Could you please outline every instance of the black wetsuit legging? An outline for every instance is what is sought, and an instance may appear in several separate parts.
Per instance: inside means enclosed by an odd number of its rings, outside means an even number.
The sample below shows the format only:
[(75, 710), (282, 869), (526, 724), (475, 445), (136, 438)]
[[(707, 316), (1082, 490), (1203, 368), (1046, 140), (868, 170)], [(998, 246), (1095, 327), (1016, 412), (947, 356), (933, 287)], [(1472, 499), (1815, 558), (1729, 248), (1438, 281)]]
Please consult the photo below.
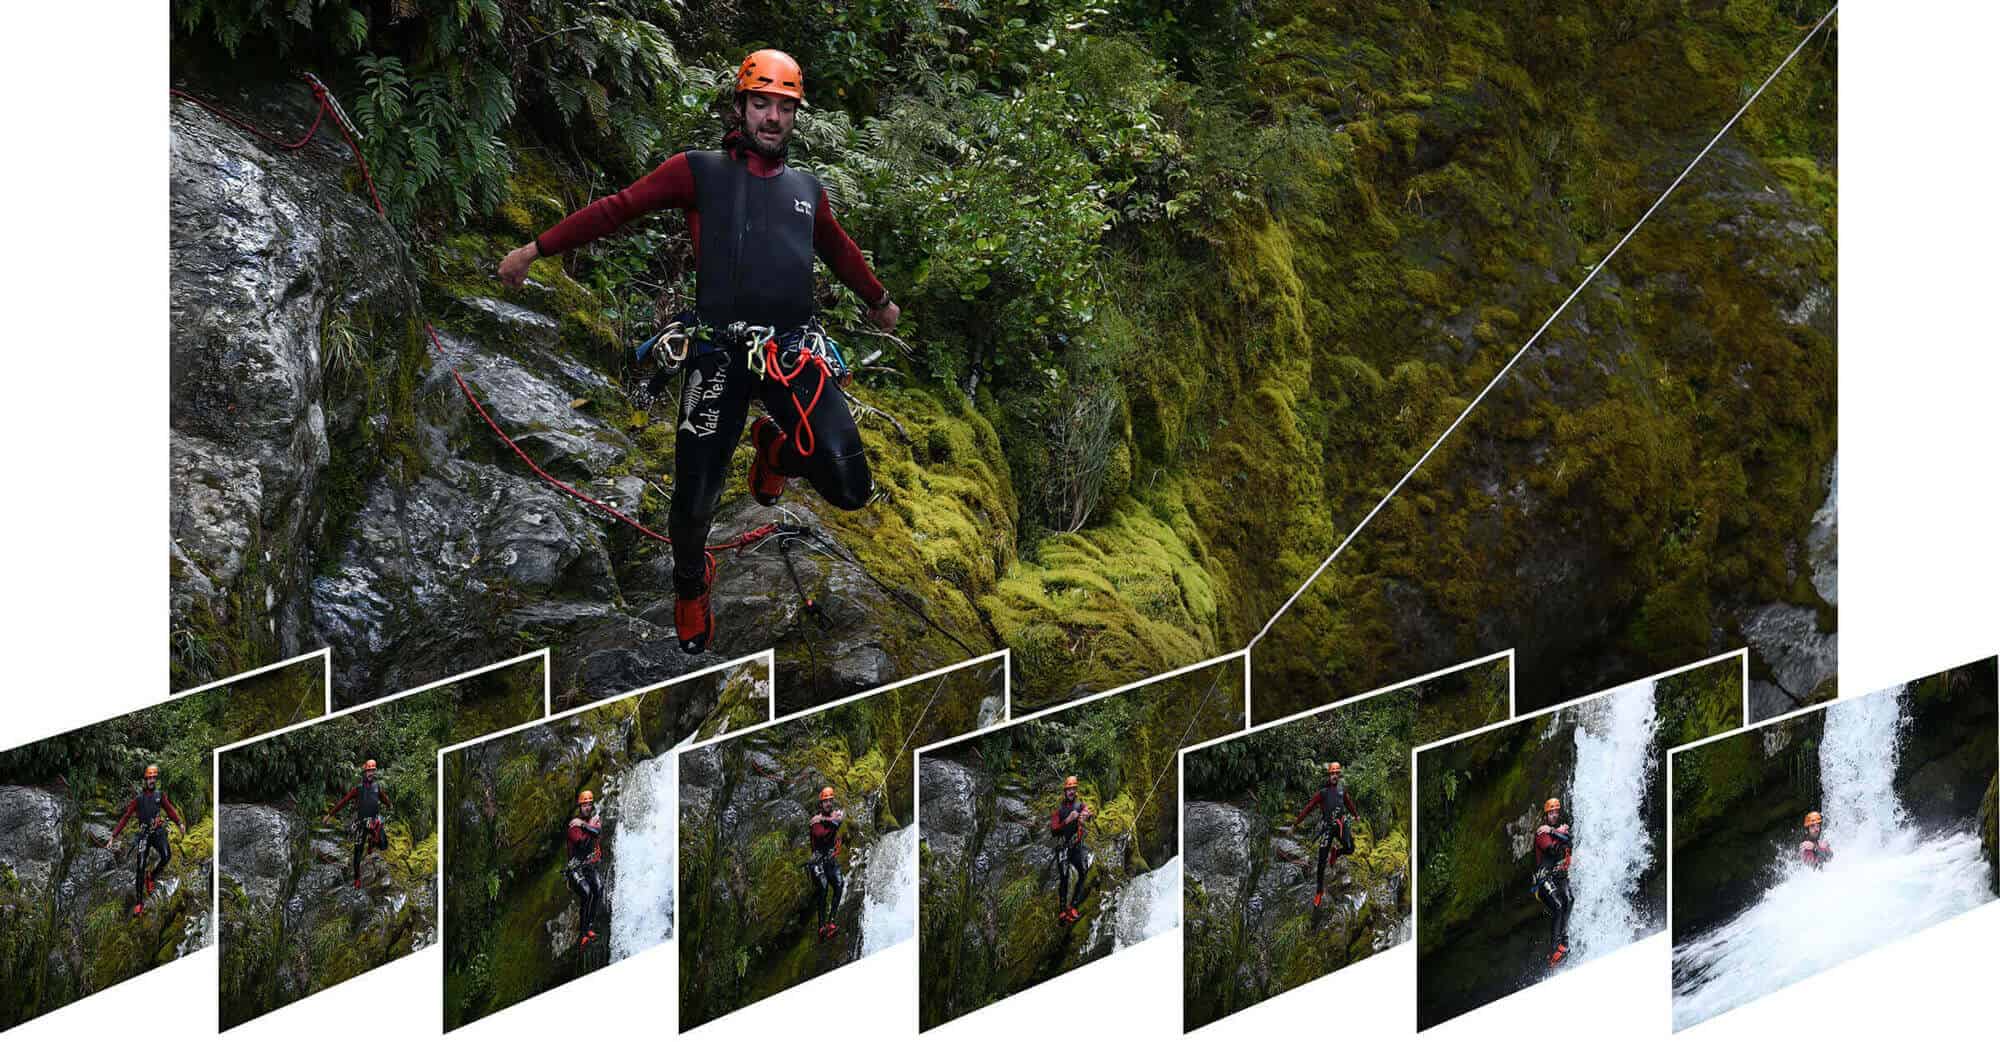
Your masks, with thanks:
[(357, 821), (358, 835), (352, 851), (352, 879), (360, 880), (362, 860), (371, 847), (378, 849), (386, 849), (386, 837), (378, 839), (370, 818), (362, 818)]
[(572, 859), (565, 874), (566, 881), (578, 898), (580, 906), (579, 934), (588, 934), (593, 928), (602, 899), (602, 888), (596, 864), (587, 861)]
[(1079, 840), (1058, 851), (1059, 893), (1059, 911), (1066, 911), (1071, 905), (1072, 898), (1070, 880), (1070, 872), (1073, 867), (1077, 875), (1076, 896), (1081, 896), (1087, 862), (1084, 844)]
[[(730, 477), (728, 463), (744, 432), (752, 396), (758, 397), (781, 430), (790, 435), (780, 453), (778, 471), (788, 477), (805, 477), (827, 502), (844, 511), (864, 507), (872, 494), (872, 481), (858, 430), (839, 387), (816, 366), (808, 366), (789, 387), (749, 370), (742, 350), (710, 350), (691, 355), (685, 367), (668, 533), (673, 541), (677, 593), (694, 598), (705, 589), (706, 560), (704, 550), (716, 510)], [(811, 404), (810, 436), (801, 434), (802, 405)], [(801, 453), (802, 440), (813, 451)]]
[(1550, 913), (1551, 919), (1550, 947), (1567, 945), (1567, 926), (1574, 901), (1571, 891), (1567, 871), (1548, 871), (1537, 883), (1535, 892), (1538, 899)]
[(1344, 816), (1333, 819), (1321, 835), (1316, 871), (1316, 890), (1323, 891), (1325, 870), (1331, 861), (1336, 842), (1341, 856), (1352, 855), (1356, 850), (1349, 821)]
[(810, 866), (810, 873), (815, 891), (815, 912), (820, 915), (822, 924), (835, 921), (844, 884), (837, 861), (830, 851), (814, 853)]
[[(146, 895), (146, 883), (149, 878), (165, 868), (172, 858), (164, 824), (151, 825), (142, 825), (143, 833), (138, 854), (136, 872), (136, 883), (137, 903), (143, 903)], [(158, 863), (149, 869), (147, 865), (149, 850), (158, 854)]]

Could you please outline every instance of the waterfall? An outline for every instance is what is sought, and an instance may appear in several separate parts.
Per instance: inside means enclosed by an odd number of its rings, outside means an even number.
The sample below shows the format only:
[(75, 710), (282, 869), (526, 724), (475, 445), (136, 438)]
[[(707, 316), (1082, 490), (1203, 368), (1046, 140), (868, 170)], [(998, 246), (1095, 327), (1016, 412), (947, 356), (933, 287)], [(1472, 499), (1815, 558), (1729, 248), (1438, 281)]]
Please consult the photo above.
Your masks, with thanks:
[(1181, 909), (1181, 860), (1177, 855), (1154, 871), (1135, 876), (1118, 892), (1115, 911), (1115, 950), (1125, 948), (1178, 927)]
[(1872, 949), (1979, 906), (1993, 898), (1979, 837), (1963, 830), (1925, 836), (1911, 824), (1893, 789), (1898, 739), (1905, 716), (1902, 689), (1834, 702), (1827, 710), (1819, 757), (1825, 837), (1835, 856), (1823, 870), (1807, 868), (1796, 858), (1796, 838), (1788, 837), (1774, 884), (1738, 917), (1677, 947), (1674, 953), (1674, 1018), (1676, 1030), (1696, 1024)]
[(1569, 810), (1579, 845), (1570, 878), (1575, 902), (1570, 925), (1570, 942), (1578, 962), (1616, 950), (1638, 939), (1651, 928), (1639, 905), (1641, 878), (1654, 865), (1655, 849), (1643, 809), (1659, 769), (1657, 739), (1659, 724), (1654, 683), (1645, 681), (1623, 687), (1585, 706), (1574, 736), (1576, 758)]
[(1913, 845), (1914, 839), (1907, 828), (1907, 815), (1893, 789), (1901, 730), (1904, 723), (1904, 689), (1900, 688), (1837, 704), (1829, 708), (1819, 751), (1822, 810), (1827, 822), (1823, 832), (1837, 859), (1849, 852), (1879, 854), (1900, 843)]
[(883, 836), (869, 849), (867, 861), (860, 873), (863, 906), (861, 914), (862, 956), (870, 955), (912, 938), (915, 933), (915, 916), (918, 887), (917, 874), (918, 863), (916, 825)]
[(982, 699), (978, 707), (977, 720), (977, 730), (983, 730), (1003, 720), (1005, 715), (1004, 699), (1000, 696), (994, 695)]
[(616, 961), (664, 943), (673, 936), (677, 863), (676, 754), (671, 751), (644, 761), (629, 770), (619, 784), (612, 892), (611, 956)]

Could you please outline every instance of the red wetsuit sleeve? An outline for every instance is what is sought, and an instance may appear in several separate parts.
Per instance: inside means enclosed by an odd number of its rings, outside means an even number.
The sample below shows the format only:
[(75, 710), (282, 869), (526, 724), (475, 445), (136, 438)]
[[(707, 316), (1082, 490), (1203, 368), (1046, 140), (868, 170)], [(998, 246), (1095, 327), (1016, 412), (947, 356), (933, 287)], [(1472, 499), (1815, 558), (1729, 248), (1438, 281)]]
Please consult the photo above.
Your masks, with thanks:
[(170, 797), (162, 793), (162, 809), (175, 824), (185, 829), (186, 825), (185, 821)]
[(378, 787), (377, 795), (383, 806), (393, 810), (394, 806), (392, 801), (388, 796), (387, 791)]
[(328, 815), (336, 814), (346, 805), (357, 797), (359, 792), (359, 787), (352, 789), (337, 802), (335, 806), (328, 811)]
[(540, 255), (556, 256), (604, 237), (631, 221), (648, 213), (669, 208), (692, 210), (696, 202), (695, 185), (691, 167), (684, 153), (677, 153), (630, 186), (612, 195), (599, 198), (571, 214), (535, 238)]
[(872, 308), (886, 296), (887, 291), (873, 272), (859, 249), (835, 218), (826, 192), (822, 189), (815, 214), (814, 243), (816, 252), (829, 266), (838, 279)]
[(1554, 845), (1554, 838), (1552, 833), (1538, 833), (1535, 839), (1535, 849), (1539, 852), (1545, 851), (1550, 847)]
[(568, 829), (567, 836), (570, 843), (574, 844), (583, 842), (585, 838), (585, 832), (581, 823), (573, 821)]
[(1056, 833), (1060, 832), (1063, 826), (1062, 813), (1062, 808), (1060, 803), (1057, 808), (1052, 811), (1050, 822), (1050, 829), (1052, 833)]
[(1309, 801), (1296, 817), (1292, 825), (1295, 826), (1304, 820), (1313, 810), (1321, 805), (1323, 801), (1323, 793), (1316, 791)]
[(137, 799), (135, 798), (129, 801), (114, 828), (112, 838), (116, 838), (121, 834), (123, 829), (136, 812), (137, 804)]

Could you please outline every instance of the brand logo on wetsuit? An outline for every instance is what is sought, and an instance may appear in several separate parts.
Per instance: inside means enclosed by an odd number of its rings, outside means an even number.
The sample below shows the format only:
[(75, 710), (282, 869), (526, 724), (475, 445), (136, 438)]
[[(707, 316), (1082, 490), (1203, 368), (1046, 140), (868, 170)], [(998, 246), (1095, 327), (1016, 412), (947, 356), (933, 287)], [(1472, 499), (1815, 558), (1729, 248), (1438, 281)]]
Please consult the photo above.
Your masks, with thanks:
[(814, 210), (813, 205), (806, 200), (802, 199), (794, 199), (795, 212), (809, 215), (813, 214)]
[(724, 389), (724, 381), (716, 377), (706, 377), (701, 369), (689, 369), (682, 407), (684, 419), (679, 429), (694, 433), (697, 438), (711, 437), (718, 431), (720, 423), (720, 402)]

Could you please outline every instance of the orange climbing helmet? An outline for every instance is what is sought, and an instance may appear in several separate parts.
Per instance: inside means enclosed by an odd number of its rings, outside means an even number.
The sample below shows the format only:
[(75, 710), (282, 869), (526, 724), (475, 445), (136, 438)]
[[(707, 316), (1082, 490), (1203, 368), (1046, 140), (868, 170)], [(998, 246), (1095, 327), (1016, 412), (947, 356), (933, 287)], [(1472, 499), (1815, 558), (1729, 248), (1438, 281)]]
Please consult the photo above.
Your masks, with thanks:
[(803, 104), (804, 100), (802, 71), (798, 63), (787, 53), (774, 49), (762, 49), (749, 54), (739, 66), (735, 88), (738, 93), (753, 91), (791, 98)]
[(590, 790), (583, 790), (579, 795), (577, 801), (578, 805), (594, 802), (594, 793)]
[(1543, 805), (1543, 811), (1545, 814), (1555, 812), (1560, 810), (1562, 805), (1560, 800), (1552, 797), (1545, 801)]
[(1822, 815), (1817, 810), (1806, 813), (1803, 823), (1804, 827), (1809, 828), (1820, 826), (1822, 822)]
[(1330, 777), (1336, 777), (1342, 774), (1342, 765), (1338, 762), (1330, 762), (1325, 765), (1326, 774)]
[(1064, 779), (1063, 787), (1066, 789), (1073, 789), (1078, 787), (1078, 780), (1076, 776), (1069, 776)]
[(818, 799), (823, 800), (830, 800), (835, 798), (835, 790), (830, 786), (826, 786), (821, 789), (818, 794)]
[(368, 771), (377, 770), (377, 762), (373, 759), (367, 759), (363, 765), (363, 770)]
[(158, 765), (149, 765), (144, 769), (143, 776), (146, 780), (153, 780), (159, 778), (160, 772)]

